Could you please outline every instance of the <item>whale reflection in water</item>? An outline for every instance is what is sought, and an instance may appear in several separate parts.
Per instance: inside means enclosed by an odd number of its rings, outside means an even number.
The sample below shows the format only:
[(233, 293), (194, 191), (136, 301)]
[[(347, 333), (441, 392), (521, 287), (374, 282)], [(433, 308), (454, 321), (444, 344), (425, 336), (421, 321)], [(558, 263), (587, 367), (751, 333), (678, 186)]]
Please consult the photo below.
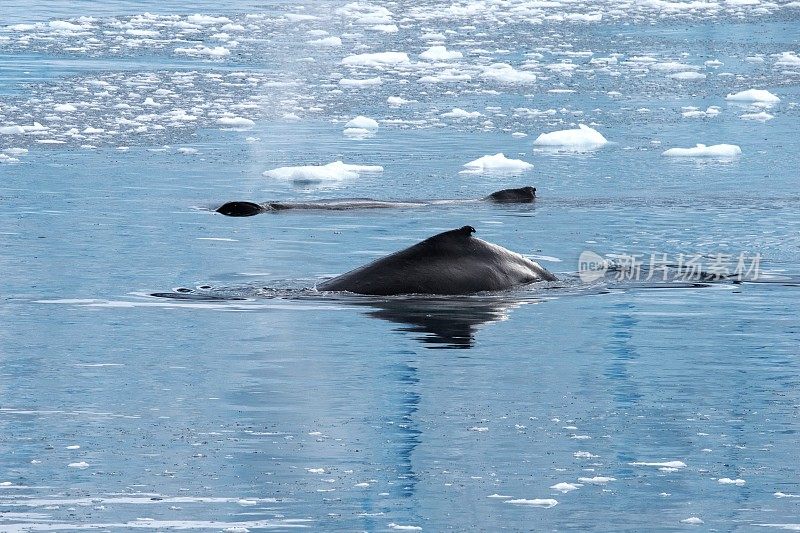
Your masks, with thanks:
[(537, 303), (544, 300), (527, 299), (523, 300), (491, 300), (475, 298), (405, 298), (401, 299), (376, 300), (353, 303), (370, 308), (365, 315), (401, 325), (395, 331), (413, 333), (415, 338), (429, 348), (448, 349), (468, 349), (473, 347), (476, 332), (484, 325), (508, 319), (509, 312), (522, 305)]

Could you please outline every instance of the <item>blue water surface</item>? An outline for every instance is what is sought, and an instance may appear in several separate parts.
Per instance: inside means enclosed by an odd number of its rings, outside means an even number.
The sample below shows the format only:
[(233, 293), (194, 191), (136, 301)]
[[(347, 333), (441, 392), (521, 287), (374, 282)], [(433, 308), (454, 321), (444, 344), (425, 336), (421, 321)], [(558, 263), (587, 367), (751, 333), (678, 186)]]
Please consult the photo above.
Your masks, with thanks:
[[(313, 531), (557, 531), (788, 530), (800, 529), (800, 351), (800, 210), (799, 65), (800, 10), (790, 5), (736, 2), (691, 9), (677, 3), (487, 3), (389, 2), (378, 4), (251, 2), (12, 2), (0, 14), (0, 272), (0, 530), (17, 532), (82, 530)], [(314, 284), (439, 232), (466, 225), (476, 227), (477, 236), (535, 258), (562, 279), (560, 283), (497, 294), (458, 297), (365, 297), (316, 293)], [(577, 257), (587, 250), (606, 256), (714, 256), (760, 258), (761, 278), (743, 283), (582, 282)], [(280, 212), (248, 218), (225, 218), (212, 210), (227, 200), (282, 201), (328, 198), (477, 199), (495, 190), (531, 184), (539, 191), (534, 204), (457, 203), (382, 210)], [(384, 166), (383, 172), (312, 183), (270, 179), (261, 173), (279, 167), (337, 162)], [(610, 141), (596, 150), (543, 150), (532, 145), (538, 134), (590, 124)], [(466, 162), (499, 152), (535, 165), (521, 173), (461, 173)], [(699, 144), (738, 144), (743, 154), (733, 158), (668, 158), (663, 150)], [(407, 52), (408, 63), (347, 66), (343, 57), (390, 51)], [(494, 62), (536, 74), (536, 82), (502, 82), (483, 75)], [(753, 88), (769, 90), (781, 100), (771, 104), (726, 101), (726, 95)], [(377, 119), (381, 127), (366, 136), (344, 136), (344, 123), (359, 114)], [(464, 56), (439, 65), (421, 62), (418, 54), (438, 43)], [(432, 83), (419, 80), (447, 71), (470, 78)], [(378, 78), (382, 83), (355, 88), (339, 80)], [(456, 107), (481, 116), (462, 119), (441, 117)], [(232, 129), (219, 120), (227, 116), (253, 121)], [(341, 47), (311, 43), (327, 36), (341, 36)], [(670, 78), (676, 71), (705, 74), (695, 81)], [(389, 95), (410, 101), (402, 106), (387, 105)], [(764, 111), (772, 119), (742, 119)]]

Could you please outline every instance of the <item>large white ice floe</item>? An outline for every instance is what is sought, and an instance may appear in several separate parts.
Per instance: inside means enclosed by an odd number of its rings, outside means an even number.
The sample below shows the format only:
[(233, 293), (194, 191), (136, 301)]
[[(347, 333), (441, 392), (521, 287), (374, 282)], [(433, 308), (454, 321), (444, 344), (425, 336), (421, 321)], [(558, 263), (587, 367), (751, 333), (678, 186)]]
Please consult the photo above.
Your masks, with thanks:
[(330, 181), (338, 181), (356, 178), (362, 173), (375, 173), (383, 171), (383, 167), (375, 165), (365, 165), (347, 164), (340, 161), (336, 161), (331, 163), (323, 165), (307, 165), (299, 166), (281, 167), (271, 170), (266, 171), (262, 174), (267, 177), (284, 180), (299, 182), (307, 182), (312, 183)]
[(463, 54), (459, 51), (455, 51), (447, 50), (445, 46), (435, 45), (437, 46), (432, 46), (420, 54), (420, 58), (427, 61), (447, 61), (462, 58)]
[(737, 102), (755, 102), (773, 104), (780, 102), (780, 98), (776, 95), (767, 90), (755, 89), (750, 89), (726, 95), (726, 100)]
[(486, 67), (481, 75), (485, 78), (508, 84), (526, 84), (536, 82), (536, 75), (531, 72), (519, 70), (508, 64), (504, 63), (495, 63)]
[(742, 154), (742, 152), (739, 146), (730, 144), (720, 144), (709, 146), (702, 144), (698, 144), (692, 148), (670, 148), (662, 153), (663, 156), (672, 157), (685, 157), (708, 158), (735, 158)]
[(489, 174), (493, 173), (512, 174), (520, 173), (533, 168), (533, 165), (523, 160), (507, 158), (503, 153), (498, 153), (494, 155), (486, 155), (467, 163), (463, 165), (464, 169), (459, 173), (466, 174)]
[(563, 130), (540, 134), (534, 142), (534, 146), (564, 148), (577, 150), (598, 148), (608, 143), (607, 139), (598, 131), (581, 123), (578, 128)]

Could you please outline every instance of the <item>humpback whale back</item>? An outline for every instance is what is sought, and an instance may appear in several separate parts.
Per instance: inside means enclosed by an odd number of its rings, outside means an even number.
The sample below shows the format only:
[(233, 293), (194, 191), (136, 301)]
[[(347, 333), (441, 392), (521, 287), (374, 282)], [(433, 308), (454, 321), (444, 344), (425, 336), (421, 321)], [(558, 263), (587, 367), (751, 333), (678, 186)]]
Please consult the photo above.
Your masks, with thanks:
[(533, 261), (497, 245), (472, 237), (475, 229), (469, 225), (461, 228), (440, 233), (410, 247), (387, 256), (322, 283), (317, 288), (323, 291), (345, 291), (370, 295), (423, 294), (451, 295), (503, 290), (538, 281), (552, 281), (556, 279), (551, 273)]

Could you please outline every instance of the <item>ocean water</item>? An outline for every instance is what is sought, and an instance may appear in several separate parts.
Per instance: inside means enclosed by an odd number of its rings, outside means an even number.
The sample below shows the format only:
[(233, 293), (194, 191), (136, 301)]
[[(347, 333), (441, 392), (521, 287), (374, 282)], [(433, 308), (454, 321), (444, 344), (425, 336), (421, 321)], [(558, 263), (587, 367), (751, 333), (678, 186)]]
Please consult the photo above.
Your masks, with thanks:
[[(327, 2), (113, 2), (4, 0), (0, 26), (0, 530), (18, 532), (83, 530), (312, 531), (767, 531), (800, 529), (800, 318), (800, 137), (800, 9), (796, 3), (759, 1), (679, 2), (548, 2), (504, 1), (345, 3)], [(317, 293), (315, 283), (437, 233), (469, 224), (482, 238), (535, 258), (562, 279), (557, 283), (477, 296), (376, 298)], [(692, 283), (580, 278), (578, 257), (587, 250), (614, 260), (697, 257), (708, 270), (717, 257), (733, 270), (739, 256), (758, 266), (757, 280)], [(405, 209), (285, 212), (238, 219), (212, 212), (227, 200), (394, 199), (478, 199), (498, 189), (531, 184), (539, 193), (533, 205), (456, 203)], [(339, 162), (382, 166), (384, 171), (312, 181), (271, 179), (262, 173), (280, 167)], [(603, 147), (543, 149), (533, 144), (540, 134), (581, 125), (594, 127), (610, 142)], [(533, 164), (530, 170), (464, 173), (464, 163), (498, 153)], [(662, 152), (697, 145), (737, 144), (739, 156), (672, 158)], [(344, 133), (346, 122), (360, 114), (378, 120), (378, 129)], [(767, 90), (779, 100), (733, 101), (726, 96), (751, 89)], [(459, 53), (428, 60), (419, 56), (434, 45)]]

